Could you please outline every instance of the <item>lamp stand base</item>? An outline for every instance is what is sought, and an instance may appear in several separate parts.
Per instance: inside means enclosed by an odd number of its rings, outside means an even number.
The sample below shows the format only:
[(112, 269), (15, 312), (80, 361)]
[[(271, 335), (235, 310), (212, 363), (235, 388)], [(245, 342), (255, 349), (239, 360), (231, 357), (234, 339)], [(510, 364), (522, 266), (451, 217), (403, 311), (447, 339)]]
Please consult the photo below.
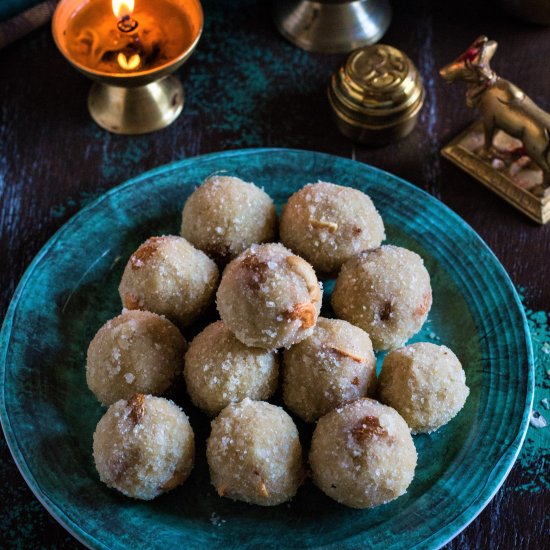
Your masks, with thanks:
[(133, 87), (122, 87), (96, 82), (91, 88), (88, 99), (88, 109), (94, 121), (107, 131), (118, 134), (135, 135), (147, 133), (159, 130), (168, 126), (178, 117), (182, 110), (184, 102), (184, 93), (183, 88), (179, 80), (172, 76), (168, 76), (146, 85)]

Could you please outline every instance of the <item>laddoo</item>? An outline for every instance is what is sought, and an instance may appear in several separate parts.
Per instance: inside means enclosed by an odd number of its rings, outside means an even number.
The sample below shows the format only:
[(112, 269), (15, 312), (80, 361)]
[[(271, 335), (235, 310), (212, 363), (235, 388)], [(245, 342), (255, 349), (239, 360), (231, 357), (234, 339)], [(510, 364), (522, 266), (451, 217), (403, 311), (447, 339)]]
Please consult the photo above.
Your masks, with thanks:
[(275, 391), (278, 384), (278, 360), (276, 352), (258, 348), (248, 347), (238, 340), (222, 321), (217, 321), (207, 327), (193, 339), (185, 356), (185, 364), (184, 373), (187, 390), (194, 404), (211, 416), (216, 416), (228, 403), (241, 401), (247, 397), (256, 400), (267, 400)]
[(101, 327), (92, 340), (87, 350), (86, 377), (88, 387), (104, 405), (109, 405), (121, 399), (128, 399), (137, 393), (160, 395), (170, 389), (182, 372), (186, 342), (176, 326), (163, 317), (147, 311), (133, 310), (124, 310), (122, 314), (110, 320)]
[(301, 446), (297, 429), (290, 416), (281, 408), (262, 401), (254, 401), (247, 398), (240, 403), (227, 405), (212, 423), (212, 429), (207, 444), (207, 458), (212, 482), (219, 495), (233, 499), (264, 506), (276, 505), (287, 501), (295, 495), (304, 478), (304, 472)]
[(405, 493), (414, 476), (417, 460), (416, 451), (409, 428), (401, 416), (393, 409), (368, 398), (361, 398), (353, 402), (337, 408), (320, 419), (313, 434), (309, 458), (314, 482), (327, 496), (347, 506), (355, 508), (371, 508), (391, 501)]
[(344, 264), (337, 279), (332, 297), (332, 305), (336, 316), (358, 326), (367, 332), (371, 338), (375, 350), (385, 350), (399, 347), (420, 330), (428, 315), (432, 302), (432, 293), (429, 275), (420, 256), (412, 251), (394, 245), (383, 245), (382, 247), (362, 253)]
[(307, 185), (291, 196), (283, 209), (280, 226), (280, 234), (283, 244), (308, 261), (319, 274), (337, 274), (343, 263), (364, 250), (379, 247), (385, 236), (384, 224), (371, 199), (364, 193), (356, 189), (326, 182), (320, 182)]
[(93, 438), (93, 454), (96, 467), (102, 482), (128, 496), (138, 499), (149, 500), (182, 484), (188, 477), (193, 467), (195, 450), (193, 431), (186, 416), (180, 408), (167, 399), (137, 394), (129, 400), (120, 400), (110, 406), (97, 425)]
[(275, 207), (269, 195), (252, 183), (248, 183), (236, 177), (220, 175), (213, 175), (205, 180), (190, 196), (185, 203), (182, 214), (181, 235), (196, 247), (207, 254), (223, 266), (253, 244), (274, 241), (277, 233), (277, 217)]
[(394, 350), (385, 357), (379, 381), (379, 397), (382, 402), (396, 409), (407, 422), (413, 433), (429, 433), (448, 423), (462, 409), (469, 394), (464, 371), (458, 358), (448, 347), (425, 342), (421, 342)]
[(131, 256), (125, 268), (119, 288), (123, 306), (128, 309), (143, 309), (163, 315), (181, 327), (190, 325), (213, 301), (219, 274), (216, 264), (203, 252), (194, 248), (185, 238), (174, 236), (149, 237)]
[(217, 305), (221, 318), (238, 339), (248, 346), (272, 349), (283, 347), (287, 348), (309, 336), (312, 332), (321, 308), (322, 289), (313, 269), (305, 260), (295, 255), (282, 245), (274, 242), (274, 244), (253, 245), (234, 260), (225, 268), (217, 294)]
[(371, 342), (367, 332), (342, 320), (319, 317), (313, 333), (307, 338), (284, 352), (283, 361), (283, 399), (288, 408), (307, 422), (312, 422), (342, 404), (373, 393), (376, 381), (376, 361)]

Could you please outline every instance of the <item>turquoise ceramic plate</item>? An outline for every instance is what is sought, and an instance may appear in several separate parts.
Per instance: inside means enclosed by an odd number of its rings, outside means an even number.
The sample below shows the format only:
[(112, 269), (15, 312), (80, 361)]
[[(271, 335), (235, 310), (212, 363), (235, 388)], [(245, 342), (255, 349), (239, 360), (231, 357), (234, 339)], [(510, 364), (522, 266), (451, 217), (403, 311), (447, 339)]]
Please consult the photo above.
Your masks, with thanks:
[[(400, 179), (363, 164), (322, 154), (301, 151), (265, 149), (227, 152), (189, 159), (142, 175), (109, 192), (75, 216), (47, 243), (28, 269), (15, 294), (4, 323), (1, 339), (1, 420), (10, 449), (27, 482), (46, 508), (76, 537), (92, 548), (221, 548), (298, 547), (357, 548), (361, 546), (395, 548), (440, 546), (464, 528), (484, 507), (506, 477), (523, 441), (532, 399), (533, 361), (528, 329), (520, 301), (506, 273), (491, 251), (468, 225), (437, 200)], [(99, 483), (91, 455), (92, 432), (103, 411), (86, 387), (84, 366), (87, 344), (101, 324), (121, 310), (117, 287), (125, 261), (140, 242), (151, 235), (178, 232), (181, 207), (193, 188), (211, 173), (224, 170), (264, 187), (280, 207), (290, 194), (308, 182), (322, 180), (337, 182), (367, 191), (384, 217), (389, 241), (421, 253), (432, 278), (434, 305), (422, 333), (415, 338), (450, 345), (464, 364), (471, 393), (464, 409), (452, 422), (434, 434), (414, 437), (419, 456), (416, 476), (406, 495), (391, 503), (373, 510), (350, 510), (330, 500), (308, 482), (290, 504), (269, 509), (219, 499), (209, 484), (203, 442), (208, 432), (208, 421), (181, 398), (199, 439), (196, 467), (186, 485), (147, 504), (125, 498)]]

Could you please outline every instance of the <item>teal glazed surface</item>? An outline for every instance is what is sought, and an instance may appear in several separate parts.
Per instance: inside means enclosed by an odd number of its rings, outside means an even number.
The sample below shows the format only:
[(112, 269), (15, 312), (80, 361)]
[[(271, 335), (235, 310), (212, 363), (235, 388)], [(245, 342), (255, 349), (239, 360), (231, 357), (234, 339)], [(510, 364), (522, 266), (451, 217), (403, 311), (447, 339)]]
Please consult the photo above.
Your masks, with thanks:
[[(2, 328), (0, 356), (0, 412), (5, 435), (15, 459), (32, 490), (51, 513), (80, 540), (92, 548), (279, 548), (290, 547), (359, 548), (431, 548), (440, 546), (459, 532), (482, 510), (504, 480), (519, 452), (527, 427), (533, 395), (533, 359), (528, 328), (520, 300), (502, 266), (476, 233), (460, 218), (434, 198), (402, 180), (364, 164), (324, 154), (282, 149), (254, 149), (219, 153), (185, 160), (144, 174), (103, 195), (76, 215), (48, 242), (29, 267), (14, 296)], [(188, 195), (206, 176), (223, 170), (264, 187), (280, 208), (290, 194), (308, 182), (323, 180), (352, 186), (369, 193), (385, 220), (388, 242), (411, 248), (423, 257), (432, 279), (434, 302), (428, 321), (415, 341), (425, 340), (449, 345), (462, 361), (471, 393), (465, 407), (453, 421), (432, 435), (414, 436), (419, 458), (415, 479), (404, 497), (372, 510), (352, 510), (331, 501), (308, 481), (291, 503), (269, 509), (218, 498), (210, 484), (203, 448), (210, 424), (181, 394), (176, 400), (189, 416), (198, 439), (196, 468), (185, 485), (148, 503), (128, 499), (100, 484), (91, 456), (92, 434), (104, 410), (85, 386), (86, 347), (98, 328), (121, 310), (117, 287), (126, 259), (142, 241), (153, 234), (178, 233), (181, 208)], [(310, 433), (305, 428), (302, 439), (307, 447)], [(329, 291), (323, 299), (329, 314)]]

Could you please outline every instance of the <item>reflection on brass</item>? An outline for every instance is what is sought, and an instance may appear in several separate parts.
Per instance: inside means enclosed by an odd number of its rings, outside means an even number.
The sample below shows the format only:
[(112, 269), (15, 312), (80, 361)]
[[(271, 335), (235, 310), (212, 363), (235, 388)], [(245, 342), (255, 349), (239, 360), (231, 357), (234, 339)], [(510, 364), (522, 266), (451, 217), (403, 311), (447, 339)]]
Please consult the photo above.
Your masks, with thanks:
[[(60, 0), (52, 20), (52, 30), (55, 42), (59, 50), (74, 67), (94, 82), (88, 98), (88, 109), (95, 122), (108, 131), (120, 134), (143, 134), (161, 129), (172, 123), (182, 111), (184, 98), (183, 88), (179, 80), (171, 76), (191, 55), (196, 47), (201, 35), (203, 26), (203, 11), (199, 0), (173, 0), (172, 5), (185, 11), (192, 34), (192, 41), (180, 54), (162, 65), (149, 69), (126, 72), (109, 72), (93, 69), (84, 65), (72, 55), (67, 43), (67, 29), (74, 14), (81, 6), (83, 0)], [(113, 18), (113, 28), (117, 28), (117, 20)], [(131, 63), (132, 57), (125, 62)]]
[(467, 83), (466, 103), (469, 108), (478, 107), (482, 115), (482, 121), (474, 125), (443, 149), (443, 154), (539, 223), (546, 223), (550, 218), (550, 115), (541, 109), (512, 83), (497, 76), (488, 63), (496, 51), (497, 43), (481, 35), (460, 57), (440, 70), (441, 77), (450, 82), (462, 80)]
[(354, 141), (371, 145), (383, 145), (402, 138), (409, 134), (414, 127), (424, 100), (424, 89), (418, 72), (411, 60), (403, 52), (391, 46), (379, 44), (359, 49), (350, 54), (344, 65), (332, 77), (329, 85), (328, 96), (338, 126), (342, 133)]
[(381, 39), (390, 24), (391, 16), (391, 8), (389, 0), (274, 0), (274, 21), (280, 33), (292, 43), (308, 51), (320, 53), (346, 53), (365, 45), (374, 43)]

